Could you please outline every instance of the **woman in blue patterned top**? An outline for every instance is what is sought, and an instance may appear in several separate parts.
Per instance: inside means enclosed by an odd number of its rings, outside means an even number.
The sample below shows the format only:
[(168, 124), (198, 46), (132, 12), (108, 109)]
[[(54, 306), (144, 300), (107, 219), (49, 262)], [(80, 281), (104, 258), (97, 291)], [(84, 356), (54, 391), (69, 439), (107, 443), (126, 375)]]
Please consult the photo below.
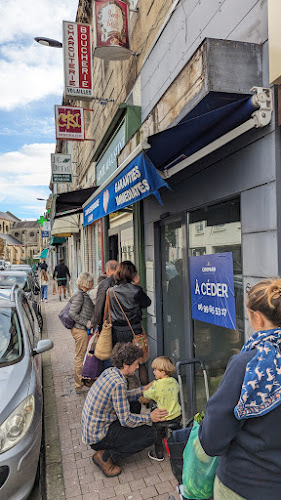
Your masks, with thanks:
[(280, 430), (281, 410), (281, 278), (260, 281), (250, 289), (247, 299), (247, 310), (250, 322), (255, 332), (242, 348), (241, 352), (230, 360), (219, 388), (209, 401), (206, 408), (206, 414), (199, 431), (199, 440), (205, 452), (211, 456), (220, 456), (214, 488), (214, 500), (279, 500), (281, 496), (281, 434)]

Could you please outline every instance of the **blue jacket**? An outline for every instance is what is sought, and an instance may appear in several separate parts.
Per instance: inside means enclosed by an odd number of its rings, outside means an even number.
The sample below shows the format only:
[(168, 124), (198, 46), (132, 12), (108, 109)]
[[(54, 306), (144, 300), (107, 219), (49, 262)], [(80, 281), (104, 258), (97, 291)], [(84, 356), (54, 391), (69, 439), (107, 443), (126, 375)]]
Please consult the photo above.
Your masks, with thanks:
[(220, 456), (217, 471), (217, 475), (224, 485), (248, 500), (280, 500), (281, 496), (281, 405), (264, 416), (241, 420), (237, 420), (234, 415), (234, 408), (239, 398), (247, 364), (256, 354), (255, 350), (238, 354), (231, 359), (228, 365), (222, 381), (216, 393), (212, 396), (207, 404), (205, 417), (199, 431), (199, 439), (206, 453), (211, 456)]

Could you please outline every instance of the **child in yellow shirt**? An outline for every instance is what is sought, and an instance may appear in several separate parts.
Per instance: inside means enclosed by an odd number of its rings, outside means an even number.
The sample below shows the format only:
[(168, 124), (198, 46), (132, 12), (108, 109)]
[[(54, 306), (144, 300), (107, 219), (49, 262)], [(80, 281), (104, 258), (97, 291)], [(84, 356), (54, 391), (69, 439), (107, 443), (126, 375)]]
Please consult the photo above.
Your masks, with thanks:
[(166, 430), (169, 424), (173, 422), (181, 422), (181, 408), (178, 400), (179, 388), (179, 383), (171, 376), (175, 371), (175, 366), (171, 359), (166, 356), (161, 356), (154, 359), (152, 363), (153, 372), (156, 379), (150, 388), (143, 392), (144, 398), (150, 399), (156, 402), (158, 409), (166, 409), (169, 413), (164, 422), (153, 423), (157, 431), (157, 440), (155, 444), (155, 451), (151, 450), (148, 454), (149, 458), (158, 461), (164, 461), (164, 456), (163, 439), (166, 435)]

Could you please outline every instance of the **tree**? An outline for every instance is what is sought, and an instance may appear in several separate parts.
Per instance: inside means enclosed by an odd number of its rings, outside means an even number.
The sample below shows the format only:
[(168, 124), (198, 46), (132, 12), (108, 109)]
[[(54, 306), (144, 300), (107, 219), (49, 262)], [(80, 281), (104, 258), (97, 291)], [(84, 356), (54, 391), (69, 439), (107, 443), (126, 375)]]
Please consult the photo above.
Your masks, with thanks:
[(4, 256), (4, 241), (1, 237), (0, 239), (0, 257), (3, 258)]

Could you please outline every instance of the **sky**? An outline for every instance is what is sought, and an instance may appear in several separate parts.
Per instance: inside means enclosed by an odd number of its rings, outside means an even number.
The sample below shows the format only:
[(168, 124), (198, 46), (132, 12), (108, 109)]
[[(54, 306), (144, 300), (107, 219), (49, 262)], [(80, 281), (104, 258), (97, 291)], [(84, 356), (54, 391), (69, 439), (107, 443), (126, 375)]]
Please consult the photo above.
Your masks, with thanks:
[(37, 220), (45, 211), (46, 203), (35, 198), (48, 198), (50, 193), (49, 186), (51, 174), (50, 154), (55, 152), (55, 142), (54, 105), (62, 103), (63, 89), (63, 49), (42, 46), (34, 41), (34, 36), (43, 36), (62, 41), (62, 20), (75, 21), (79, 0), (0, 0), (1, 19), (0, 24), (0, 65), (1, 69), (0, 90), (0, 211), (4, 212), (9, 211), (22, 220)]

